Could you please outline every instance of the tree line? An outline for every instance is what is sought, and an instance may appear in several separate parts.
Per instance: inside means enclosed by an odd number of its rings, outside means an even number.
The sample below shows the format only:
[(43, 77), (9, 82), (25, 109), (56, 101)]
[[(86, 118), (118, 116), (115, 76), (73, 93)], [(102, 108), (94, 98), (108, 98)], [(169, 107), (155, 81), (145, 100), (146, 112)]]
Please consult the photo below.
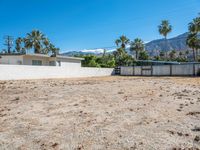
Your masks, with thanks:
[[(105, 53), (101, 56), (89, 55), (83, 56), (81, 56), (85, 58), (84, 65), (84, 66), (93, 67), (103, 67), (124, 66), (128, 66), (137, 64), (137, 60), (147, 60), (168, 61), (187, 62), (189, 61), (188, 56), (190, 55), (190, 51), (188, 50), (179, 52), (175, 50), (169, 51), (169, 49), (163, 50), (165, 51), (160, 51), (158, 55), (153, 57), (150, 57), (148, 53), (145, 49), (145, 45), (143, 40), (139, 38), (137, 38), (132, 41), (124, 35), (120, 36), (115, 42), (117, 49), (111, 54), (107, 54)], [(186, 43), (188, 47), (192, 49), (193, 55), (193, 61), (195, 62), (200, 61), (199, 53), (200, 45), (200, 38), (199, 40), (198, 36), (200, 33), (200, 16), (199, 16), (195, 18), (188, 24), (188, 36), (186, 40)], [(168, 43), (166, 42), (168, 41), (167, 37), (170, 32), (172, 32), (173, 27), (172, 26), (169, 22), (168, 20), (162, 20), (161, 24), (158, 26), (158, 30), (159, 34), (163, 36), (165, 40), (165, 46), (167, 47)], [(127, 53), (128, 46), (130, 46), (129, 50), (130, 50), (131, 54)], [(109, 62), (111, 61), (112, 63)]]
[(50, 41), (41, 31), (37, 30), (33, 30), (32, 32), (28, 33), (27, 33), (25, 37), (18, 37), (15, 41), (15, 50), (13, 52), (9, 51), (3, 53), (6, 53), (11, 54), (15, 53), (26, 54), (28, 50), (29, 51), (33, 50), (33, 53), (40, 54), (50, 54), (54, 55), (58, 54), (60, 49), (54, 46)]
[[(106, 53), (106, 49), (101, 56), (89, 55), (74, 55), (77, 57), (82, 57), (86, 59), (83, 62), (83, 66), (88, 67), (105, 67), (126, 66), (135, 65), (138, 60), (149, 60), (172, 61), (185, 62), (189, 61), (187, 56), (190, 54), (190, 51), (188, 50), (184, 52), (178, 52), (175, 50), (170, 51), (167, 48), (168, 43), (167, 42), (167, 37), (170, 32), (172, 32), (173, 27), (168, 20), (162, 20), (161, 24), (158, 27), (158, 33), (164, 37), (165, 41), (166, 50), (160, 51), (158, 55), (151, 58), (148, 53), (145, 49), (145, 44), (143, 40), (139, 38), (137, 38), (132, 41), (124, 35), (120, 36), (119, 38), (115, 40), (116, 50), (112, 53)], [(15, 46), (16, 44), (15, 51), (18, 53), (24, 54), (28, 51), (33, 50), (34, 53), (55, 55), (58, 54), (60, 49), (54, 46), (50, 41), (43, 33), (38, 30), (34, 30), (28, 34), (24, 37), (20, 37), (15, 40)], [(193, 57), (193, 61), (200, 61), (199, 54), (200, 44), (200, 40), (198, 36), (200, 32), (200, 15), (192, 20), (188, 25), (188, 33), (189, 33), (187, 38), (186, 43), (192, 50)], [(130, 53), (126, 52), (129, 48)]]

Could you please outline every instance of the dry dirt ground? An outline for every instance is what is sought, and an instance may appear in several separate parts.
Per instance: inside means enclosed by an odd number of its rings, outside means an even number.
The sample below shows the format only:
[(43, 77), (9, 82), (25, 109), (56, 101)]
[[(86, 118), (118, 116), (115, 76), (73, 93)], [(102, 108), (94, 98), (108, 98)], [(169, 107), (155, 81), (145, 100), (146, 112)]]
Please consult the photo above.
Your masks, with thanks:
[(84, 150), (103, 150), (107, 149), (117, 150), (142, 149), (146, 150), (185, 149), (196, 149), (200, 148), (200, 78), (193, 78), (145, 77), (102, 77), (100, 78), (62, 79), (40, 80), (8, 81), (0, 81), (0, 149), (12, 150), (14, 149), (25, 150), (32, 149), (36, 150), (41, 149), (58, 149), (69, 150), (73, 149)]

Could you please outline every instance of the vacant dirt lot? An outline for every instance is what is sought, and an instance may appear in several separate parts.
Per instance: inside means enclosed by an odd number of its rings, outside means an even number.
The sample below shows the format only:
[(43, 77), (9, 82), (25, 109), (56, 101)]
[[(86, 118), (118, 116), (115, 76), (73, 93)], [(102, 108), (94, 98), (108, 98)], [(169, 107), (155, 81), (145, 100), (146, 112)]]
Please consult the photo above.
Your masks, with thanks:
[(24, 150), (29, 149), (67, 149), (92, 150), (98, 149), (102, 150), (107, 149), (142, 149), (146, 150), (151, 149), (159, 150), (185, 148), (185, 149), (200, 148), (200, 78), (166, 78), (168, 77), (157, 78), (149, 77), (145, 78), (139, 77), (104, 77), (102, 78), (68, 79), (42, 80), (8, 81), (0, 81), (0, 149), (20, 149)]

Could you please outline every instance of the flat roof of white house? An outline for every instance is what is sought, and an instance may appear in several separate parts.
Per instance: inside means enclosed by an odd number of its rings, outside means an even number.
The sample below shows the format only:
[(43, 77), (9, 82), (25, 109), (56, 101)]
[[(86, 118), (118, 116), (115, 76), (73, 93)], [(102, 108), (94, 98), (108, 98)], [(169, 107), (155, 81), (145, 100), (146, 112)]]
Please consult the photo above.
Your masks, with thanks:
[(69, 57), (67, 56), (57, 55), (56, 58), (71, 59), (76, 60), (84, 60), (84, 58), (76, 57)]
[(24, 54), (21, 56), (33, 56), (42, 57), (49, 58), (50, 56), (49, 55), (41, 54)]
[(28, 56), (32, 57), (36, 56), (36, 57), (51, 58), (59, 58), (64, 59), (77, 60), (81, 60), (79, 61), (84, 60), (84, 58), (76, 57), (71, 57), (59, 55), (53, 56), (51, 56), (43, 54), (0, 54), (0, 56)]

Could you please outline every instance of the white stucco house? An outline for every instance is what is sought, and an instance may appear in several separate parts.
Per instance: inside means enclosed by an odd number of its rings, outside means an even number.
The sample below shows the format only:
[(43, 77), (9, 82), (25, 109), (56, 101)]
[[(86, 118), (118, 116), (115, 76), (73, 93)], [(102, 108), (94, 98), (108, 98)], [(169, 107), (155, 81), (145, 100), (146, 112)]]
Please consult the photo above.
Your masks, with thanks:
[(0, 64), (4, 64), (19, 65), (25, 65), (42, 66), (51, 66), (68, 67), (66, 66), (73, 67), (81, 67), (81, 61), (85, 59), (84, 58), (72, 57), (62, 56), (60, 55), (52, 56), (41, 54), (0, 54)]

